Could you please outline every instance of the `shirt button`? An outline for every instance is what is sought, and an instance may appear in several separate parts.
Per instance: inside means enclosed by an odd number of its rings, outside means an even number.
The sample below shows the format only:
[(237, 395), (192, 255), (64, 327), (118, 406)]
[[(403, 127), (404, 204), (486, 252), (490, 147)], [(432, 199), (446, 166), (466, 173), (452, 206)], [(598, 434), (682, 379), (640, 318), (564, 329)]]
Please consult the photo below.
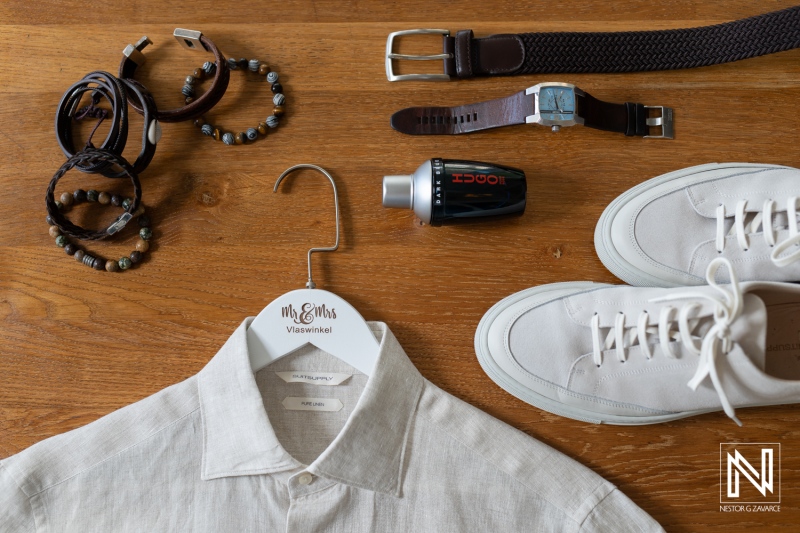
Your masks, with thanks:
[(311, 474), (307, 473), (304, 473), (298, 477), (298, 483), (301, 485), (309, 485), (313, 479)]

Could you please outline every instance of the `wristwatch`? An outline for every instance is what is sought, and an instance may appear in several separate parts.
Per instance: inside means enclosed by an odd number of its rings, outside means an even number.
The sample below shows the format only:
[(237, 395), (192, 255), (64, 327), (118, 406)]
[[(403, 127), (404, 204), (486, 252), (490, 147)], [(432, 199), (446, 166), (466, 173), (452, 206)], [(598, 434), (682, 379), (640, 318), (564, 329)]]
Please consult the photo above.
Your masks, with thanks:
[(391, 116), (391, 126), (402, 133), (416, 135), (453, 135), (512, 125), (530, 123), (551, 127), (554, 132), (561, 128), (578, 124), (597, 129), (653, 139), (673, 139), (673, 112), (671, 108), (662, 106), (646, 106), (642, 104), (628, 102), (620, 104), (610, 103), (599, 100), (571, 84), (555, 82), (538, 84), (508, 97), (455, 107), (412, 107), (401, 110)]

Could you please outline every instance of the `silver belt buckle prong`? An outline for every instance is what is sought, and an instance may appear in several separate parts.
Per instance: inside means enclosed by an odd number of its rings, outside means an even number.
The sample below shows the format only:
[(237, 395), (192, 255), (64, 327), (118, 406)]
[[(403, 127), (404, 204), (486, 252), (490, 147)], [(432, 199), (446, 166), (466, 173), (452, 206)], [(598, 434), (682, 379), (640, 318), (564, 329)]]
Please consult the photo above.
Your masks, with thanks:
[(414, 55), (400, 54), (393, 53), (393, 42), (395, 37), (404, 35), (421, 34), (440, 34), (446, 37), (450, 35), (449, 30), (437, 29), (414, 29), (410, 30), (404, 30), (390, 33), (387, 39), (385, 62), (387, 79), (391, 82), (398, 81), (421, 80), (449, 80), (450, 76), (446, 74), (408, 74), (398, 75), (394, 73), (392, 60), (412, 60), (416, 61), (425, 60), (436, 60), (451, 59), (453, 54)]
[(143, 36), (135, 45), (129, 44), (126, 47), (123, 51), (123, 55), (133, 61), (140, 66), (144, 64), (147, 58), (142, 54), (142, 50), (153, 43), (147, 36)]
[(661, 135), (645, 135), (644, 138), (663, 139), (674, 139), (673, 118), (673, 112), (672, 108), (661, 106), (644, 106), (646, 110), (653, 109), (659, 109), (662, 115), (655, 117), (648, 117), (645, 124), (649, 127), (661, 127)]
[(179, 28), (175, 28), (173, 35), (180, 44), (186, 48), (193, 50), (206, 51), (205, 47), (201, 41), (202, 33), (198, 31)]

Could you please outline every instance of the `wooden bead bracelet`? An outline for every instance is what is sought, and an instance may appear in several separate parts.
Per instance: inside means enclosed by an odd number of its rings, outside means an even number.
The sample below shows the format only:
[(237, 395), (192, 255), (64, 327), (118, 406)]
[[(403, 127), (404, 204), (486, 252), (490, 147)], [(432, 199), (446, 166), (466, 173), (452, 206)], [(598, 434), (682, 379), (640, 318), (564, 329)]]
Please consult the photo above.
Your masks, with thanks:
[[(151, 223), (149, 219), (144, 213), (144, 206), (140, 205), (132, 214), (138, 218), (139, 232), (139, 237), (135, 245), (135, 250), (117, 260), (108, 260), (96, 254), (90, 253), (72, 242), (68, 236), (63, 234), (59, 226), (52, 224), (53, 220), (49, 215), (46, 219), (50, 225), (49, 233), (55, 240), (56, 245), (64, 249), (65, 253), (73, 257), (79, 262), (93, 269), (114, 272), (127, 270), (142, 261), (143, 255), (149, 248), (152, 237)], [(72, 206), (87, 201), (107, 205), (119, 206), (127, 210), (134, 203), (132, 198), (123, 198), (119, 195), (106, 192), (99, 192), (95, 190), (84, 191), (83, 189), (77, 189), (72, 194), (64, 192), (61, 196), (61, 201), (55, 202), (60, 212)]]
[[(120, 231), (134, 215), (140, 204), (142, 192), (140, 182), (137, 174), (128, 162), (121, 156), (114, 153), (93, 148), (86, 148), (68, 159), (53, 176), (46, 192), (45, 202), (48, 215), (51, 224), (57, 226), (63, 234), (83, 240), (98, 240), (103, 239)], [(121, 215), (106, 229), (95, 231), (85, 229), (71, 222), (62, 214), (54, 197), (55, 187), (64, 174), (74, 167), (81, 165), (94, 165), (99, 163), (105, 163), (119, 167), (124, 175), (129, 177), (134, 189), (134, 195), (129, 205), (123, 207), (126, 211)], [(72, 203), (69, 193), (62, 193), (60, 203), (69, 205)]]
[[(226, 132), (219, 128), (208, 123), (205, 117), (200, 117), (194, 121), (195, 126), (199, 127), (202, 133), (228, 145), (239, 145), (255, 141), (261, 136), (266, 136), (269, 128), (276, 128), (279, 123), (279, 117), (284, 114), (285, 97), (282, 85), (278, 82), (279, 76), (277, 72), (271, 71), (269, 65), (256, 59), (248, 60), (244, 58), (239, 59), (229, 58), (226, 63), (229, 70), (248, 70), (264, 77), (270, 85), (273, 93), (273, 113), (256, 126), (237, 133)], [(216, 65), (207, 61), (202, 67), (197, 69), (185, 79), (185, 83), (181, 91), (187, 104), (191, 102), (195, 95), (195, 85), (206, 77), (212, 75)]]

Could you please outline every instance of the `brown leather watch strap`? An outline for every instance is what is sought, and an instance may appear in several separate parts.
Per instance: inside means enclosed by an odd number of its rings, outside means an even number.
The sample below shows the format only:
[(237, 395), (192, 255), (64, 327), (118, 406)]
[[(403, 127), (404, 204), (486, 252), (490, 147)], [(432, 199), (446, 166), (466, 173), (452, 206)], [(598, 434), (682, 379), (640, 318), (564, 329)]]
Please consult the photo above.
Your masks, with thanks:
[(800, 5), (786, 9), (726, 23), (702, 27), (649, 31), (621, 32), (544, 32), (494, 35), (476, 39), (471, 30), (458, 31), (454, 37), (444, 36), (443, 52), (451, 57), (444, 59), (444, 73), (452, 77), (465, 78), (480, 76), (546, 73), (630, 72), (683, 69), (725, 63), (792, 49), (800, 47)]
[[(159, 109), (156, 113), (156, 118), (161, 122), (169, 123), (180, 122), (196, 118), (206, 113), (220, 101), (226, 90), (229, 82), (230, 72), (226, 61), (222, 54), (212, 41), (202, 34), (198, 39), (205, 50), (214, 54), (216, 67), (213, 81), (208, 91), (190, 103), (182, 107), (163, 111)], [(135, 52), (130, 56), (124, 54), (119, 67), (119, 77), (123, 79), (133, 79), (138, 64), (144, 61), (141, 51), (151, 42), (145, 36), (135, 48)], [(136, 98), (129, 100), (129, 104), (139, 113), (144, 113)], [(139, 57), (139, 63), (132, 58)]]
[[(534, 97), (523, 90), (508, 97), (454, 107), (412, 107), (401, 110), (392, 115), (390, 123), (393, 128), (402, 133), (414, 135), (450, 135), (466, 133), (511, 125), (526, 124), (526, 117), (534, 115)], [(607, 103), (584, 93), (576, 96), (577, 115), (582, 118), (585, 126), (602, 130), (622, 133), (628, 136), (648, 136), (647, 109), (641, 104), (629, 103), (619, 104)]]
[(577, 115), (583, 118), (584, 126), (600, 130), (623, 133), (627, 136), (643, 136), (648, 135), (649, 129), (646, 122), (647, 118), (647, 110), (643, 104), (627, 102), (622, 104), (609, 103), (599, 100), (584, 92), (583, 95), (576, 95)]
[(478, 103), (454, 107), (412, 107), (401, 110), (392, 115), (390, 124), (394, 129), (403, 133), (415, 135), (430, 135), (459, 134), (516, 124), (524, 124), (527, 116), (533, 114), (533, 98), (522, 91), (510, 96)]

